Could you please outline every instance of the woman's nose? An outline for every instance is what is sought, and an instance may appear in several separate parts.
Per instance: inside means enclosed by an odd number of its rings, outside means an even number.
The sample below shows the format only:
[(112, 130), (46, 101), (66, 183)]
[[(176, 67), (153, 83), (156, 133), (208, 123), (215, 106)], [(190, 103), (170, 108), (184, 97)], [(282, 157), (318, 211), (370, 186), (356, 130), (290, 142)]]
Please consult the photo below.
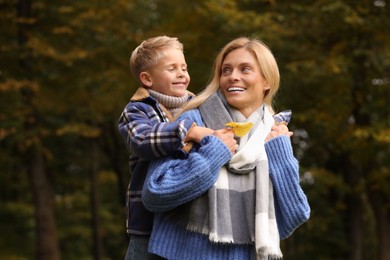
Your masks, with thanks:
[(238, 81), (239, 79), (239, 75), (237, 71), (235, 70), (233, 70), (229, 76), (229, 80), (233, 82)]

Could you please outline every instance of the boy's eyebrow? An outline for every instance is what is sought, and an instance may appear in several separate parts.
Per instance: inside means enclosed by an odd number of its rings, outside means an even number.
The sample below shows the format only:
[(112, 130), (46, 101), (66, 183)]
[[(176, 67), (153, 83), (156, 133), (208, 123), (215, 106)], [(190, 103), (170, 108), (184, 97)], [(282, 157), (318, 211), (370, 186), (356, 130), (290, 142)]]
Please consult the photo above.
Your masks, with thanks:
[(188, 66), (186, 65), (188, 64), (184, 63), (179, 64), (174, 62), (172, 63), (168, 63), (163, 65), (167, 67), (172, 66)]

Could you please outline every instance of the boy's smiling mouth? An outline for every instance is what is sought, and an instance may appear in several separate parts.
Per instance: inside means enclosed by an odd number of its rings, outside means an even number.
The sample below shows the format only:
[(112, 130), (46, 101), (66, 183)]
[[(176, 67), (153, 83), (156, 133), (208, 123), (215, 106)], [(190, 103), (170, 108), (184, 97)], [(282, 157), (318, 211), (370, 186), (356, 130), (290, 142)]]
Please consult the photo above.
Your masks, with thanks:
[(185, 86), (186, 84), (186, 82), (174, 82), (173, 85), (178, 86)]

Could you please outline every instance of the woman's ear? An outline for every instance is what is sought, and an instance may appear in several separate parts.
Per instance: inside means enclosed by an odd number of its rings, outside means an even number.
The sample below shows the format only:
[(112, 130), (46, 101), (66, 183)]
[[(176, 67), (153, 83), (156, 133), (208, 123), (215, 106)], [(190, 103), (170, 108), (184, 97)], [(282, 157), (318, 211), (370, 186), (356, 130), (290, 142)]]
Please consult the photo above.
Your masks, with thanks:
[(266, 82), (263, 89), (264, 97), (265, 97), (269, 94), (270, 90), (271, 89), (269, 84)]
[(140, 73), (140, 80), (144, 86), (149, 87), (153, 86), (152, 85), (152, 79), (149, 73), (144, 71)]
[(269, 91), (270, 90), (270, 86), (266, 80), (264, 83), (264, 90), (268, 90)]

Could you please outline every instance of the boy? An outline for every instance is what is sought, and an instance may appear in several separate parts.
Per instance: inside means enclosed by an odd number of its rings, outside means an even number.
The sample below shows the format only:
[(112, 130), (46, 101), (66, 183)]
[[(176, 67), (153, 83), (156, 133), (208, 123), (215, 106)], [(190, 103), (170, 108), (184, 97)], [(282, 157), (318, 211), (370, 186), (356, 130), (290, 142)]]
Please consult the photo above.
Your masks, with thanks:
[(147, 248), (153, 223), (153, 214), (145, 209), (141, 200), (141, 193), (150, 161), (155, 159), (185, 151), (187, 147), (185, 144), (190, 141), (199, 142), (204, 135), (214, 134), (211, 129), (195, 126), (192, 121), (185, 120), (177, 122), (173, 122), (174, 113), (194, 95), (187, 90), (190, 80), (183, 51), (183, 45), (175, 38), (164, 36), (160, 36), (144, 40), (133, 52), (130, 59), (131, 72), (140, 86), (124, 109), (119, 119), (118, 126), (119, 131), (123, 138), (130, 153), (129, 165), (131, 173), (131, 178), (127, 193), (127, 203), (128, 213), (126, 225), (130, 240), (125, 260), (136, 259), (155, 259), (160, 257), (147, 253)]

